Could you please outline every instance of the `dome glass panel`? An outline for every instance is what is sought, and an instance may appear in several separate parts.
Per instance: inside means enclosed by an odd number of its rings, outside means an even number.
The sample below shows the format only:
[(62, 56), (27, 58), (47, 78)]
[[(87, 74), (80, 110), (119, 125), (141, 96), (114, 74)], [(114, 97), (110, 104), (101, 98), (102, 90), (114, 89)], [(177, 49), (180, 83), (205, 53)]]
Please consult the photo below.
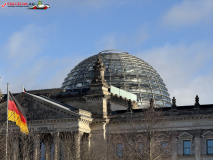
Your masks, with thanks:
[[(118, 88), (123, 89), (129, 92), (136, 94), (137, 96), (138, 105), (142, 108), (148, 105), (151, 98), (155, 99), (154, 100), (155, 107), (171, 107), (171, 99), (169, 98), (169, 94), (163, 81), (159, 74), (146, 62), (141, 59), (129, 54), (125, 51), (111, 50), (106, 50), (101, 52), (100, 53), (100, 57), (102, 61), (106, 68), (105, 74), (105, 78), (109, 86), (112, 85)], [(62, 89), (72, 89), (86, 87), (90, 84), (94, 77), (93, 68), (97, 60), (98, 54), (96, 54), (84, 60), (74, 67), (71, 71), (67, 76), (62, 84)]]

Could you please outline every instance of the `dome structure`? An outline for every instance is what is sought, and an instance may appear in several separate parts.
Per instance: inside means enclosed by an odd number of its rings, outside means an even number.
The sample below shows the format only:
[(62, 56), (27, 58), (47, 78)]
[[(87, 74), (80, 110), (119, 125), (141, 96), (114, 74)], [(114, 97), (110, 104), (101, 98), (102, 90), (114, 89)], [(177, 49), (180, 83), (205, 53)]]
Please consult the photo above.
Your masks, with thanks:
[[(155, 107), (170, 107), (171, 104), (168, 91), (162, 79), (155, 69), (146, 62), (139, 58), (129, 54), (127, 52), (118, 50), (105, 50), (99, 53), (100, 57), (106, 69), (104, 77), (108, 84), (127, 91), (136, 94), (137, 96), (138, 105), (142, 107), (149, 105), (150, 98), (153, 98)], [(98, 53), (84, 60), (74, 67), (65, 79), (62, 85), (62, 89), (67, 89), (86, 88), (90, 84), (94, 77), (93, 68), (98, 57)]]

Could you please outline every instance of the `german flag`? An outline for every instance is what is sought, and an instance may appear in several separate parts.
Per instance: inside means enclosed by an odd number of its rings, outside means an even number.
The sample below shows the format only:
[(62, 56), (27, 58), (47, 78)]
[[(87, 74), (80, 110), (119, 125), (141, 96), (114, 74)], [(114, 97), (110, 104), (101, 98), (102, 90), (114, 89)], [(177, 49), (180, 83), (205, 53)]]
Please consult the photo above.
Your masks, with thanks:
[(20, 105), (13, 95), (9, 92), (8, 110), (8, 120), (15, 122), (16, 122), (16, 126), (17, 124), (20, 128), (20, 131), (26, 134), (29, 134), (27, 126), (27, 123), (22, 106)]

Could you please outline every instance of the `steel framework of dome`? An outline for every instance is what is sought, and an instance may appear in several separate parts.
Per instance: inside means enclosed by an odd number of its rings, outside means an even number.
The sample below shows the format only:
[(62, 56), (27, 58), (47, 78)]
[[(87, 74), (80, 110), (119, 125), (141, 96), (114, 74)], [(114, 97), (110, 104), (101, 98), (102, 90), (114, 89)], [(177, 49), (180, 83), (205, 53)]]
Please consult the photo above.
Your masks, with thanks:
[[(168, 91), (162, 79), (158, 73), (146, 62), (141, 59), (127, 53), (128, 52), (117, 50), (105, 50), (99, 53), (102, 61), (106, 68), (105, 74), (104, 76), (109, 86), (111, 85), (135, 94), (137, 95), (138, 105), (142, 107), (148, 105), (151, 98), (154, 98), (155, 107), (170, 107), (171, 105), (169, 96)], [(72, 69), (65, 79), (62, 85), (62, 89), (67, 89), (84, 88), (88, 86), (94, 78), (93, 67), (94, 66), (98, 56), (98, 53), (84, 60)]]

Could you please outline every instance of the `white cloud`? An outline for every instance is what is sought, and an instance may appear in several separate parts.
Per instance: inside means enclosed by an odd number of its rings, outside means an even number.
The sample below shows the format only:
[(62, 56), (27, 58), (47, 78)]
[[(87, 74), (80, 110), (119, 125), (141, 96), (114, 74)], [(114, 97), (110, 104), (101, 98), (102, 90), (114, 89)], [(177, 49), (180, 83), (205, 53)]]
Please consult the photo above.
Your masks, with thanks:
[(148, 40), (150, 36), (149, 33), (148, 28), (147, 30), (148, 26), (147, 24), (143, 24), (139, 26), (136, 30), (133, 35), (134, 42), (136, 45), (140, 45), (141, 44), (147, 40)]
[(30, 25), (23, 27), (24, 28), (20, 31), (17, 31), (12, 34), (9, 38), (4, 47), (3, 46), (0, 52), (5, 54), (0, 55), (10, 62), (9, 68), (6, 69), (21, 67), (23, 64), (23, 62), (27, 63), (28, 62), (36, 55), (40, 54), (44, 46), (45, 42), (46, 41), (45, 36), (48, 30), (48, 26), (47, 28), (41, 28), (35, 25)]
[(165, 23), (167, 25), (174, 26), (178, 26), (176, 27), (182, 26), (193, 25), (199, 22), (204, 21), (210, 19), (213, 15), (213, 1), (211, 0), (184, 0), (186, 1), (182, 1), (182, 3), (178, 4), (173, 7), (162, 17), (163, 23)]
[(167, 44), (165, 46), (151, 49), (144, 52), (139, 53), (136, 55), (150, 64), (159, 73), (161, 77), (164, 81), (170, 94), (170, 99), (174, 96), (176, 97), (178, 105), (190, 105), (194, 104), (194, 97), (198, 94), (200, 97), (200, 102), (203, 104), (213, 103), (212, 101), (213, 93), (213, 87), (212, 83), (213, 77), (213, 72), (208, 72), (209, 68), (205, 67), (208, 64), (210, 64), (209, 60), (213, 60), (212, 54), (213, 48), (210, 44), (198, 42), (199, 43), (194, 43), (189, 46), (182, 44), (176, 46)]
[(97, 50), (103, 50), (116, 49), (118, 46), (118, 42), (119, 44), (118, 39), (119, 38), (115, 35), (117, 34), (109, 33), (105, 35), (104, 35), (100, 41), (96, 42)]
[(6, 93), (6, 84), (10, 82), (10, 88), (11, 92), (21, 92), (22, 85), (25, 85), (26, 89), (29, 90), (61, 87), (62, 82), (66, 76), (70, 71), (78, 62), (87, 57), (80, 57), (73, 54), (67, 57), (55, 58), (50, 57), (42, 54), (47, 40), (45, 40), (45, 34), (48, 34), (49, 27), (43, 28), (38, 27), (40, 26), (32, 25), (28, 25), (21, 30), (16, 32), (12, 34), (1, 51), (1, 58), (2, 56), (4, 61), (0, 62), (4, 67), (0, 69), (1, 72), (0, 87), (3, 93)]
[(213, 72), (211, 72), (207, 75), (205, 75), (197, 77), (195, 79), (190, 82), (186, 83), (189, 85), (185, 85), (180, 88), (173, 89), (173, 94), (176, 95), (177, 95), (178, 100), (178, 104), (183, 105), (193, 105), (195, 102), (195, 96), (198, 95), (200, 99), (200, 104), (212, 104), (213, 102), (213, 92), (212, 94), (213, 88), (212, 82), (213, 78)]
[(6, 93), (6, 83), (9, 82), (10, 84), (10, 90), (14, 93), (23, 91), (22, 90), (22, 86), (25, 85), (26, 90), (46, 89), (49, 88), (60, 88), (62, 83), (67, 75), (74, 66), (83, 59), (86, 57), (80, 57), (76, 58), (71, 55), (71, 56), (58, 59), (54, 59), (50, 57), (43, 57), (37, 60), (31, 65), (29, 65), (26, 69), (22, 69), (22, 73), (21, 73), (17, 75), (2, 75), (2, 80), (0, 81), (0, 85), (3, 93)]
[[(9, 53), (10, 58), (12, 58), (18, 55), (20, 56), (21, 55), (26, 57), (28, 55), (34, 56), (35, 54), (41, 52), (44, 42), (45, 41), (44, 39), (45, 35), (46, 37), (47, 29), (38, 27), (34, 25), (29, 25), (25, 27), (24, 27), (22, 31), (18, 32), (16, 32), (10, 37), (7, 47), (9, 51), (8, 53)], [(29, 53), (30, 51), (30, 55)]]
[[(70, 57), (63, 57), (59, 59), (54, 59), (50, 57), (42, 57), (38, 59), (33, 63), (26, 68), (25, 69), (21, 68), (20, 70), (23, 71), (18, 74), (6, 75), (8, 74), (1, 75), (2, 79), (0, 81), (0, 85), (3, 93), (6, 93), (6, 83), (10, 82), (10, 90), (14, 93), (23, 91), (22, 90), (22, 86), (24, 85), (27, 90), (43, 89), (52, 88), (60, 88), (62, 83), (67, 75), (74, 67), (78, 63), (86, 57), (82, 57), (76, 56), (78, 58), (76, 58), (72, 55), (68, 56)], [(20, 71), (15, 69), (13, 72)]]

